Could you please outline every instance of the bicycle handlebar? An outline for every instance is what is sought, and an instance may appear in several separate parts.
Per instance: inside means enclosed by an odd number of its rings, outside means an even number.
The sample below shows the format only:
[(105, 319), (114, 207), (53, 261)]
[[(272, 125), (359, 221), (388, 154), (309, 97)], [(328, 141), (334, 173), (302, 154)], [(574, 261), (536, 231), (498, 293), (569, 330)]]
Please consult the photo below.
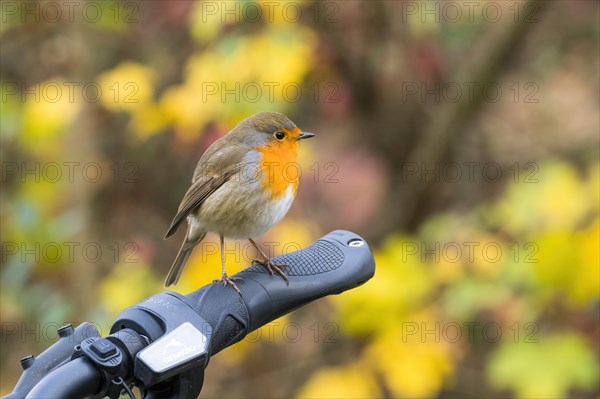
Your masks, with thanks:
[(84, 398), (99, 392), (103, 381), (101, 372), (95, 366), (92, 362), (85, 358), (81, 357), (64, 364), (62, 367), (57, 368), (41, 380), (28, 394), (26, 398)]
[[(239, 339), (265, 324), (289, 312), (314, 300), (330, 294), (337, 294), (362, 284), (372, 277), (374, 272), (374, 262), (370, 251), (364, 240), (355, 234), (344, 231), (334, 231), (304, 249), (277, 257), (273, 261), (279, 264), (287, 264), (284, 270), (289, 280), (289, 286), (277, 275), (271, 276), (265, 268), (259, 265), (253, 266), (235, 275), (244, 279), (237, 284), (242, 295), (232, 295), (236, 292), (228, 286), (224, 291), (218, 284), (208, 285), (186, 296), (188, 303), (213, 327), (213, 339), (211, 345), (211, 355), (236, 342), (233, 332), (240, 333)], [(229, 322), (231, 326), (224, 329), (219, 325)], [(220, 336), (221, 332), (226, 333), (225, 337)]]
[[(202, 386), (204, 370), (211, 356), (244, 338), (248, 333), (281, 316), (316, 299), (332, 294), (337, 294), (362, 284), (374, 275), (374, 261), (367, 243), (356, 234), (338, 229), (321, 238), (307, 248), (274, 258), (273, 262), (287, 265), (284, 270), (289, 280), (289, 285), (279, 276), (271, 274), (261, 265), (252, 266), (234, 276), (243, 278), (237, 283), (241, 296), (232, 287), (219, 284), (209, 284), (185, 296), (171, 292), (160, 293), (124, 310), (115, 322), (108, 338), (99, 338), (96, 334), (83, 340), (74, 353), (61, 362), (32, 389), (20, 382), (7, 399), (46, 397), (49, 388), (58, 397), (81, 397), (81, 393), (71, 379), (78, 375), (82, 381), (89, 378), (85, 385), (92, 397), (115, 396), (121, 389), (120, 384), (135, 384), (146, 390), (146, 398), (196, 398)], [(183, 349), (173, 352), (169, 344)], [(169, 367), (159, 365), (163, 360)], [(157, 356), (157, 347), (162, 355)]]

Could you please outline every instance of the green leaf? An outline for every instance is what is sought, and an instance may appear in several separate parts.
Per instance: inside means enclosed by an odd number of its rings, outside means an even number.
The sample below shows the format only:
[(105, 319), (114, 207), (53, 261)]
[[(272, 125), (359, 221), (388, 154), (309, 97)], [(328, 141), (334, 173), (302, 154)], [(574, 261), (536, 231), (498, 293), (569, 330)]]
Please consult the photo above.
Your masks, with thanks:
[(488, 369), (488, 377), (495, 388), (513, 390), (516, 396), (520, 398), (567, 398), (569, 389), (576, 388), (592, 390), (598, 386), (598, 375), (600, 371), (597, 360), (592, 350), (582, 337), (572, 332), (551, 337), (541, 338), (539, 343), (506, 343), (492, 355)]

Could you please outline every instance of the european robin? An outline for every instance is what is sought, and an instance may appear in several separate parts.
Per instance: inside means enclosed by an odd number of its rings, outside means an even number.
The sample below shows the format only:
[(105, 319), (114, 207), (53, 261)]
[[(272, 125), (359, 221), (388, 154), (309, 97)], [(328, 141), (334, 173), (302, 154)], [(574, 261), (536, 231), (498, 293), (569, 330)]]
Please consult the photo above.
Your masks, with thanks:
[(313, 133), (303, 132), (286, 116), (273, 112), (260, 112), (242, 121), (227, 134), (213, 143), (200, 158), (194, 173), (191, 186), (184, 196), (165, 238), (170, 237), (186, 219), (188, 224), (186, 236), (165, 281), (166, 288), (177, 282), (194, 247), (210, 232), (218, 233), (220, 237), (222, 277), (213, 281), (229, 284), (240, 293), (234, 281), (226, 273), (224, 254), (224, 238), (247, 239), (255, 247), (262, 258), (253, 260), (253, 264), (261, 264), (272, 274), (276, 271), (287, 283), (287, 278), (282, 269), (283, 265), (273, 263), (252, 238), (261, 235), (282, 219), (289, 209), (297, 193), (299, 180), (291, 170), (297, 168), (298, 144), (300, 140), (313, 137)]

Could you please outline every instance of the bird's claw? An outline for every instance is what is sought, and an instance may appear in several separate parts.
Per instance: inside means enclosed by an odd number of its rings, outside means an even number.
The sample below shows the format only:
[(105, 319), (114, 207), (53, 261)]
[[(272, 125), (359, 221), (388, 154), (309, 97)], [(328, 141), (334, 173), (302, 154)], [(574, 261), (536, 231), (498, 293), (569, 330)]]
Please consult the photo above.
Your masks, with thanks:
[(241, 292), (237, 286), (234, 281), (236, 280), (240, 281), (244, 280), (240, 277), (230, 277), (225, 274), (223, 274), (222, 278), (218, 278), (213, 280), (213, 283), (217, 283), (222, 282), (224, 287), (229, 284), (230, 285), (235, 289), (240, 296), (242, 295)]
[(270, 259), (265, 260), (257, 259), (253, 259), (252, 264), (258, 264), (264, 267), (268, 270), (271, 275), (274, 275), (274, 271), (278, 273), (286, 282), (289, 286), (289, 282), (288, 278), (281, 268), (286, 267), (289, 265), (283, 264), (277, 264), (273, 263)]

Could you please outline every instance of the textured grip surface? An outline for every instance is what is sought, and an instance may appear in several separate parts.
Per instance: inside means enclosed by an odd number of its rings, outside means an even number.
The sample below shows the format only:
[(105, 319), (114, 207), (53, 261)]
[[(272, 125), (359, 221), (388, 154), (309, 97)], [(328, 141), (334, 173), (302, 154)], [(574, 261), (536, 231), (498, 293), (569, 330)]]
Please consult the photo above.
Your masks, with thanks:
[[(273, 263), (287, 265), (284, 270), (286, 276), (302, 276), (319, 274), (331, 271), (340, 267), (344, 261), (344, 254), (339, 248), (329, 241), (319, 240), (309, 247), (298, 251), (273, 258)], [(266, 268), (260, 265), (254, 265), (244, 271), (270, 274)]]

